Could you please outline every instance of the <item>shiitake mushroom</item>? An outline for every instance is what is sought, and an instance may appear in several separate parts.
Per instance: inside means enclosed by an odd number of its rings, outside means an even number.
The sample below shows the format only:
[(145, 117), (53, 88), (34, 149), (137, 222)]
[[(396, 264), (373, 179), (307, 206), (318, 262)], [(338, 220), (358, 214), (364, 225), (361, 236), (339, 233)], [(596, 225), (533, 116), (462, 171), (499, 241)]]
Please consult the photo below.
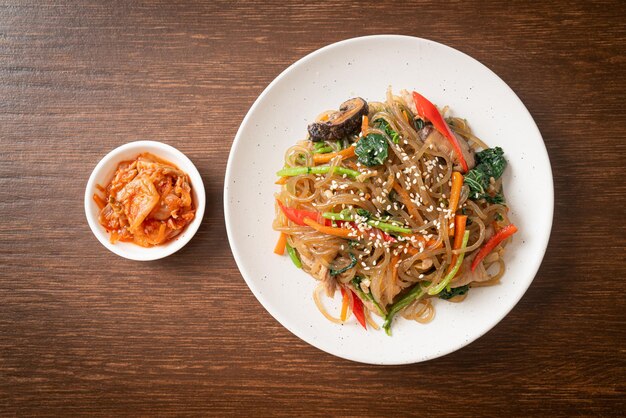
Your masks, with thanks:
[(367, 102), (363, 98), (357, 97), (343, 102), (340, 106), (338, 111), (331, 114), (327, 121), (316, 122), (308, 125), (308, 132), (311, 141), (316, 142), (324, 140), (338, 140), (359, 132), (363, 116), (368, 114), (369, 110)]

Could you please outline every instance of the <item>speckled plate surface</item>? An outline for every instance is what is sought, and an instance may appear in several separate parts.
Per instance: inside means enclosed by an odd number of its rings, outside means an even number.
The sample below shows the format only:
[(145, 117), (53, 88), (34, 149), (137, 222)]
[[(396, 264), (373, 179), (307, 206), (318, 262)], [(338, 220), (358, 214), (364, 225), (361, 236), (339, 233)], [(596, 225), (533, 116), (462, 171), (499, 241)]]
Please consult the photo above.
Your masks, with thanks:
[[(472, 342), (496, 325), (520, 300), (535, 276), (547, 247), (553, 217), (553, 188), (551, 168), (542, 138), (531, 116), (514, 92), (495, 74), (476, 60), (452, 48), (424, 39), (391, 35), (380, 35), (347, 40), (322, 48), (296, 62), (277, 77), (256, 100), (241, 125), (234, 141), (227, 165), (224, 194), (225, 217), (229, 240), (237, 264), (250, 289), (270, 314), (295, 335), (317, 348), (346, 359), (373, 364), (403, 364), (423, 361), (447, 354)], [(453, 114), (467, 119), (477, 135), (491, 146), (502, 146), (510, 163), (504, 175), (504, 190), (511, 209), (511, 217), (520, 230), (506, 252), (507, 271), (500, 285), (472, 290), (464, 302), (455, 304), (435, 299), (436, 317), (431, 323), (424, 325), (399, 318), (393, 324), (391, 338), (382, 331), (365, 331), (354, 321), (342, 326), (329, 322), (317, 310), (311, 295), (316, 283), (310, 276), (294, 267), (288, 257), (279, 257), (272, 253), (278, 234), (271, 227), (274, 214), (275, 172), (282, 167), (284, 151), (297, 140), (306, 137), (306, 126), (322, 111), (335, 108), (346, 99), (357, 95), (369, 100), (382, 101), (389, 84), (396, 92), (403, 88), (419, 91), (439, 106), (450, 105)], [(338, 308), (341, 302), (338, 296), (327, 304)]]

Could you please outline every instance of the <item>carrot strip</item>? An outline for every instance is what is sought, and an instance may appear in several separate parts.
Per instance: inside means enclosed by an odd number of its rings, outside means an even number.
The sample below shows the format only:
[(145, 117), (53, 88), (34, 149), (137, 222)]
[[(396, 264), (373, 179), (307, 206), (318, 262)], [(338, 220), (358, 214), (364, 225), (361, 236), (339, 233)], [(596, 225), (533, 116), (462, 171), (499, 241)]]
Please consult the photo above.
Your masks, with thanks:
[(409, 118), (407, 113), (404, 109), (402, 112), (403, 117), (407, 123), (409, 122)]
[(402, 185), (396, 182), (393, 186), (393, 188), (403, 201), (410, 215), (419, 223), (423, 222), (423, 220), (417, 208), (417, 207), (411, 199), (408, 193), (402, 186)]
[[(467, 217), (466, 215), (455, 215), (455, 227), (453, 247), (454, 250), (461, 248), (464, 234), (466, 229), (466, 225)], [(449, 271), (453, 268), (458, 258), (458, 254), (454, 254), (453, 253)]]
[(282, 177), (280, 178), (274, 183), (278, 185), (282, 185), (286, 184), (288, 178), (286, 177)]
[(324, 226), (316, 222), (309, 218), (304, 218), (303, 222), (307, 225), (311, 227), (319, 232), (347, 239), (351, 239), (354, 238), (353, 232), (349, 229), (345, 228), (333, 227)]
[[(425, 244), (425, 248), (428, 249), (438, 249), (442, 247), (443, 246), (443, 242), (435, 240), (430, 239), (426, 240), (422, 238), (422, 239)], [(424, 251), (420, 249), (410, 245), (407, 245), (405, 248), (407, 249), (407, 253), (411, 255), (421, 254)]]
[(365, 134), (368, 128), (369, 124), (369, 120), (367, 115), (363, 115), (362, 119), (361, 132), (362, 135), (365, 136)]
[[(463, 185), (464, 179), (463, 175), (460, 173), (455, 171), (452, 175), (452, 184), (450, 197), (449, 202), (449, 208), (451, 216), (453, 216), (457, 210), (460, 197), (461, 190)], [(453, 227), (449, 229), (449, 235), (455, 235), (454, 229)]]
[(341, 313), (340, 317), (341, 321), (345, 321), (346, 319), (347, 314), (347, 310), (349, 303), (349, 298), (347, 292), (345, 292), (342, 288), (342, 301), (343, 299)]
[(329, 162), (332, 159), (338, 156), (340, 156), (342, 160), (350, 158), (355, 156), (355, 146), (351, 146), (347, 148), (338, 152), (335, 152), (323, 154), (313, 154), (313, 160), (315, 164), (320, 164)]
[(274, 252), (275, 254), (282, 255), (284, 254), (285, 249), (287, 241), (287, 234), (283, 233), (281, 233), (278, 241), (275, 247)]
[(398, 264), (400, 260), (400, 254), (393, 256), (390, 262), (391, 264), (392, 283), (396, 283), (397, 279), (398, 268)]

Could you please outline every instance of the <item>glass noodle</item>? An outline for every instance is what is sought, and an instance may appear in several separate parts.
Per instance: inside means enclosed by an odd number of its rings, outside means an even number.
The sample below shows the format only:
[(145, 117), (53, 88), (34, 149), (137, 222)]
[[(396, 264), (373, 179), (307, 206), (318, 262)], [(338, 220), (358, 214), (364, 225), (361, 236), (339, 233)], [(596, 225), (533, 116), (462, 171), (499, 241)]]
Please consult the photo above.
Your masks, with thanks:
[[(321, 232), (308, 225), (300, 225), (288, 218), (277, 204), (273, 228), (287, 235), (287, 243), (297, 251), (304, 270), (320, 283), (314, 297), (317, 305), (330, 320), (340, 323), (345, 321), (326, 312), (320, 298), (325, 294), (331, 298), (340, 287), (363, 300), (366, 318), (371, 314), (385, 317), (396, 302), (419, 284), (426, 290), (400, 310), (400, 316), (423, 323), (433, 320), (437, 295), (429, 295), (427, 291), (441, 282), (462, 254), (464, 258), (458, 272), (447, 286), (448, 290), (467, 285), (478, 286), (497, 284), (504, 273), (505, 267), (502, 257), (507, 240), (498, 245), (473, 272), (469, 265), (486, 241), (499, 229), (510, 223), (505, 203), (491, 203), (484, 199), (471, 200), (468, 184), (462, 186), (457, 208), (449, 210), (453, 173), (459, 169), (454, 153), (437, 143), (442, 138), (423, 130), (424, 123), (404, 93), (398, 97), (389, 89), (383, 102), (370, 102), (366, 122), (360, 132), (355, 132), (340, 140), (328, 140), (325, 144), (336, 153), (371, 134), (382, 135), (388, 144), (388, 155), (382, 165), (367, 166), (360, 164), (356, 156), (345, 158), (338, 156), (325, 163), (332, 168), (325, 174), (307, 173), (285, 177), (275, 198), (285, 207), (317, 213), (355, 213), (360, 209), (367, 211), (374, 219), (410, 229), (412, 234), (382, 234), (376, 226), (339, 222), (329, 226), (336, 228), (353, 228), (355, 232), (349, 239)], [(284, 167), (315, 167), (315, 142), (305, 139), (286, 149)], [(471, 154), (488, 146), (472, 134), (468, 122), (455, 117), (445, 119), (459, 140), (467, 143)], [(467, 216), (466, 227), (470, 237), (465, 248), (454, 248), (454, 214)], [(333, 172), (332, 167), (343, 167), (360, 172), (356, 179)], [(317, 121), (322, 122), (332, 118), (333, 110), (319, 114)], [(501, 181), (493, 179), (489, 187), (501, 193)], [(357, 263), (340, 274), (332, 275), (338, 268), (349, 266), (354, 257)], [(466, 295), (455, 296), (451, 301), (461, 301)], [(397, 132), (397, 144), (388, 132)], [(320, 224), (323, 218), (313, 219)], [(361, 281), (355, 285), (355, 278)]]

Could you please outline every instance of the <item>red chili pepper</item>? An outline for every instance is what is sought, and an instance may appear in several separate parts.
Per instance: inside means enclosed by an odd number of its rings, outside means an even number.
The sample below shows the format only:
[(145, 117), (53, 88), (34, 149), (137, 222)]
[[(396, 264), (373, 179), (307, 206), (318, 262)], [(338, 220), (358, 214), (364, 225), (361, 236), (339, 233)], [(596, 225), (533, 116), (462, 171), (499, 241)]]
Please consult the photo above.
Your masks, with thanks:
[(435, 106), (427, 99), (415, 91), (413, 93), (413, 97), (419, 116), (429, 120), (437, 130), (449, 140), (455, 152), (458, 156), (461, 167), (464, 173), (468, 171), (468, 166), (466, 162), (457, 139)]
[(500, 243), (504, 240), (516, 233), (518, 229), (514, 224), (509, 224), (501, 229), (493, 236), (488, 240), (486, 244), (481, 248), (472, 262), (471, 266), (471, 270), (474, 271), (478, 264)]
[(352, 291), (350, 290), (352, 296), (351, 301), (352, 299), (352, 310), (355, 316), (358, 321), (363, 327), (363, 328), (367, 330), (366, 321), (363, 308), (363, 303), (359, 297)]
[[(304, 221), (305, 217), (311, 219), (326, 226), (330, 226), (330, 221), (325, 219), (321, 219), (320, 213), (292, 208), (287, 207), (281, 202), (277, 200), (279, 206), (287, 218), (292, 221), (298, 225), (303, 226), (308, 226)], [(318, 221), (322, 220), (322, 222)]]

